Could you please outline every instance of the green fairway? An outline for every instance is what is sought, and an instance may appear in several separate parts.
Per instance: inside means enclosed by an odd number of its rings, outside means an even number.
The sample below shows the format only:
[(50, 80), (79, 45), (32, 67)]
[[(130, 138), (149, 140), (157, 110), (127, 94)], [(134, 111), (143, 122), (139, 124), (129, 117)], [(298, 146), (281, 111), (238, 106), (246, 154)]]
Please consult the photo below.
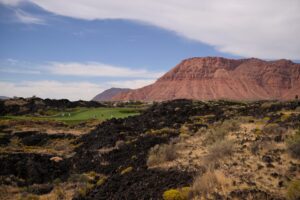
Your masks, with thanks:
[(139, 114), (138, 110), (137, 110), (133, 108), (78, 108), (68, 111), (57, 112), (55, 115), (49, 116), (6, 116), (1, 118), (12, 119), (22, 119), (27, 120), (25, 119), (36, 120), (53, 120), (60, 121), (68, 123), (78, 123), (84, 121), (95, 119), (103, 121), (108, 119), (115, 118), (123, 118)]

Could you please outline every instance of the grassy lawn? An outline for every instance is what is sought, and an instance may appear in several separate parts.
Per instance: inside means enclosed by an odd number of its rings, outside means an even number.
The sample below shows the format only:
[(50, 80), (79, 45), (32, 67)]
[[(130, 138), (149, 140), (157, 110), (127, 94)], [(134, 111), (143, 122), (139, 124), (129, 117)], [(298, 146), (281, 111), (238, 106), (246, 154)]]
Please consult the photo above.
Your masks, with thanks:
[(50, 116), (17, 116), (5, 116), (0, 118), (4, 119), (8, 119), (39, 120), (53, 120), (60, 121), (73, 124), (74, 123), (78, 123), (80, 122), (94, 119), (103, 121), (108, 119), (115, 118), (123, 118), (139, 114), (138, 110), (131, 108), (77, 108), (70, 111), (66, 111), (58, 112), (54, 115)]

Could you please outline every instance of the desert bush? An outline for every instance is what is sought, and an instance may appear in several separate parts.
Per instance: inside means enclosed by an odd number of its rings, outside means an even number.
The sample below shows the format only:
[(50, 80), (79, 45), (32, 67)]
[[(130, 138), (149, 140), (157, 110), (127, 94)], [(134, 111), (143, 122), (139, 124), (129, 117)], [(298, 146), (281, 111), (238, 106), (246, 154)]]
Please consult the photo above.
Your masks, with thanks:
[(274, 106), (280, 105), (280, 102), (276, 102), (272, 101), (274, 102), (265, 102), (261, 104), (261, 108), (264, 109), (269, 109)]
[(176, 189), (172, 189), (168, 190), (163, 193), (163, 199), (166, 200), (187, 200), (189, 199), (190, 187), (182, 187), (184, 188)]
[(87, 184), (83, 184), (80, 186), (79, 187), (75, 193), (75, 197), (80, 198), (78, 199), (85, 198), (88, 193), (93, 189), (94, 185), (93, 184), (89, 184), (89, 183)]
[(258, 128), (256, 128), (250, 131), (252, 132), (256, 135), (261, 135), (262, 134), (262, 130)]
[(182, 200), (182, 198), (180, 196), (180, 192), (178, 190), (174, 189), (172, 189), (165, 191), (163, 194), (163, 199), (166, 200)]
[(240, 129), (240, 123), (236, 120), (227, 120), (223, 122), (221, 126), (221, 128), (228, 132), (239, 131)]
[(288, 200), (296, 200), (300, 199), (300, 180), (294, 180), (290, 182), (287, 188), (287, 191), (286, 196)]
[(96, 185), (99, 186), (103, 185), (107, 180), (107, 177), (103, 177), (101, 178), (97, 181)]
[(290, 138), (287, 140), (287, 146), (288, 150), (292, 157), (299, 159), (300, 159), (300, 130), (298, 130), (299, 131), (296, 131), (295, 135), (294, 135)]
[(286, 132), (286, 128), (282, 127), (281, 127), (277, 124), (271, 123), (273, 124), (269, 124), (265, 126), (264, 127), (262, 130), (263, 133), (268, 134), (282, 134)]
[(252, 154), (257, 155), (260, 149), (260, 142), (256, 142), (252, 143), (252, 145), (250, 146), (250, 150)]
[(211, 171), (209, 170), (202, 175), (197, 176), (194, 180), (190, 193), (190, 197), (207, 197), (207, 195), (212, 193), (216, 191), (216, 189), (222, 189), (227, 186), (230, 185), (230, 182), (228, 178), (226, 178), (224, 174), (220, 171)]
[(168, 161), (172, 161), (172, 160), (176, 159), (177, 155), (176, 150), (176, 146), (172, 143), (168, 144), (157, 145), (150, 149), (148, 156), (147, 163), (147, 164), (149, 167), (154, 165)]
[(221, 123), (217, 123), (215, 124), (215, 128), (211, 129), (206, 132), (206, 137), (204, 141), (204, 144), (207, 145), (211, 145), (215, 143), (224, 139), (228, 132), (231, 132), (240, 130), (240, 123), (236, 120), (228, 120)]
[(209, 166), (207, 167), (212, 167), (221, 159), (227, 156), (228, 156), (232, 155), (233, 151), (233, 141), (227, 140), (223, 140), (215, 143), (208, 148), (208, 154), (205, 159), (206, 163), (205, 164)]
[(126, 143), (122, 140), (118, 140), (115, 144), (115, 148), (119, 149), (126, 145)]
[(182, 125), (180, 128), (180, 134), (183, 135), (189, 135), (190, 134), (190, 130), (189, 129), (186, 125)]
[(39, 200), (40, 199), (38, 195), (28, 194), (22, 194), (20, 198), (22, 200)]
[(176, 130), (171, 128), (166, 127), (161, 129), (155, 130), (151, 129), (150, 131), (147, 131), (147, 134), (156, 135), (165, 135), (174, 134), (178, 132)]
[(89, 178), (86, 174), (73, 174), (69, 177), (68, 181), (72, 182), (87, 183), (88, 183), (90, 179)]
[(35, 195), (40, 195), (47, 194), (52, 191), (53, 187), (53, 185), (49, 184), (35, 184), (28, 186), (26, 190), (28, 193), (37, 194)]
[(132, 171), (133, 169), (133, 167), (128, 167), (124, 169), (119, 173), (122, 175), (123, 175)]
[(211, 145), (216, 142), (224, 139), (226, 134), (226, 131), (224, 129), (218, 128), (213, 128), (215, 129), (211, 129), (206, 132), (206, 136), (204, 140), (204, 145)]
[(66, 198), (66, 197), (65, 193), (61, 187), (56, 187), (54, 191), (54, 199), (57, 200), (65, 200)]

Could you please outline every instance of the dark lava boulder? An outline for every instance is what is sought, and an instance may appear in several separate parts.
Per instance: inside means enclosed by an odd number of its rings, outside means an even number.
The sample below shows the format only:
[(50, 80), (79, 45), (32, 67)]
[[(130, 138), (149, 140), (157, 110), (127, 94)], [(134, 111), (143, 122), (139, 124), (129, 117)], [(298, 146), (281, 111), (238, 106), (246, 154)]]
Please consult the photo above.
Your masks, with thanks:
[(69, 171), (70, 166), (67, 160), (64, 160), (57, 162), (50, 160), (52, 156), (44, 154), (22, 153), (12, 153), (10, 154), (6, 153), (2, 153), (0, 156), (0, 175), (4, 176), (5, 175), (13, 175), (20, 178), (24, 179), (27, 184), (38, 183), (45, 183), (53, 180), (57, 178), (64, 179), (68, 177)]
[(184, 172), (172, 171), (141, 170), (135, 171), (122, 175), (118, 174), (110, 178), (105, 184), (100, 186), (96, 188), (83, 199), (91, 200), (94, 199), (102, 200), (115, 199), (137, 199), (141, 200), (156, 199), (161, 199), (163, 192), (171, 188), (174, 188), (188, 186), (192, 181), (192, 175)]

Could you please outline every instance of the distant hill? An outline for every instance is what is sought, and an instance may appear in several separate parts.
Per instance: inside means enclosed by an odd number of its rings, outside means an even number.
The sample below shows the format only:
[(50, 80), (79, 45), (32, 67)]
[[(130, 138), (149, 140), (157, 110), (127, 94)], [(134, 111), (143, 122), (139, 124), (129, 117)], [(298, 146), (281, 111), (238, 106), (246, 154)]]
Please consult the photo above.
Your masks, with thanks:
[(89, 107), (87, 108), (94, 107), (94, 108), (101, 107), (105, 107), (105, 105), (99, 102), (91, 101), (81, 101), (83, 100), (75, 101), (70, 101), (67, 99), (58, 99), (60, 100), (52, 99), (42, 99), (37, 97), (27, 98), (23, 98), (19, 98), (5, 99), (1, 101), (0, 102), (0, 116), (7, 115), (14, 115), (35, 114), (40, 114), (45, 112), (48, 110), (62, 110), (70, 108), (83, 107)]
[(11, 97), (4, 96), (0, 96), (0, 100), (10, 99), (9, 98)]
[(107, 90), (106, 90), (99, 94), (95, 96), (92, 100), (93, 101), (111, 101), (113, 97), (119, 94), (124, 92), (128, 92), (132, 90), (128, 88), (111, 88)]
[(268, 100), (272, 99), (287, 100), (294, 99), (296, 95), (300, 96), (300, 65), (289, 60), (284, 59), (272, 61), (265, 61), (257, 58), (241, 59), (228, 59), (220, 57), (202, 57), (186, 59), (160, 78), (153, 84), (134, 90), (127, 92), (121, 93), (113, 97), (113, 100), (120, 101), (136, 100), (145, 101), (161, 101), (177, 99), (213, 100), (218, 99), (245, 100)]

